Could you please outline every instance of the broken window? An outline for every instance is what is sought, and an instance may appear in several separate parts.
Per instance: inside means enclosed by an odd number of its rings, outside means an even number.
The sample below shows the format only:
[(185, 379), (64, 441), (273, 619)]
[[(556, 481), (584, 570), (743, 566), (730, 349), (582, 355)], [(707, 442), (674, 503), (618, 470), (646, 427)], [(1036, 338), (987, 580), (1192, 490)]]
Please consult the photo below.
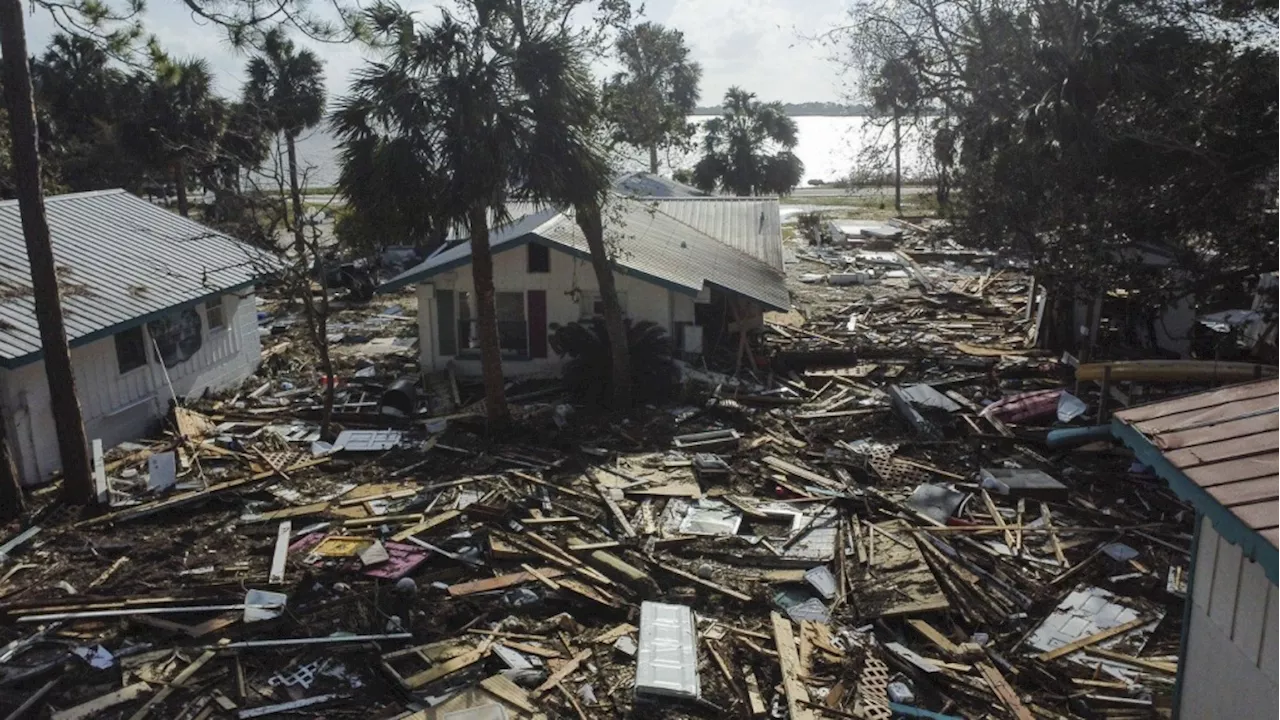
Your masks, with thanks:
[(114, 339), (119, 373), (124, 374), (144, 366), (147, 362), (145, 339), (141, 326), (115, 333)]
[[(500, 348), (504, 356), (527, 356), (529, 351), (529, 339), (525, 308), (525, 295), (521, 292), (498, 292), (494, 295)], [(458, 296), (458, 341), (460, 350), (479, 348), (478, 334), (474, 293), (460, 292)]]
[(225, 321), (222, 296), (218, 296), (205, 302), (205, 307), (206, 321), (210, 331), (225, 328)]

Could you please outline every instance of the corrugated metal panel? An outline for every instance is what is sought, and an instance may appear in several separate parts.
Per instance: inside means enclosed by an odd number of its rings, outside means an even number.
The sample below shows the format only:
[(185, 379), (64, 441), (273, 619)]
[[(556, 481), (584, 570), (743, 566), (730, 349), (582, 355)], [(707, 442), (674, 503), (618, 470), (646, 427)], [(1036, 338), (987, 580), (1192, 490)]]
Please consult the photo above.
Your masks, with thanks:
[[(1277, 454), (1277, 429), (1280, 425), (1280, 380), (1268, 379), (1154, 403), (1115, 413), (1116, 420), (1130, 426), (1161, 452), (1166, 461), (1200, 487), (1254, 531), (1276, 529), (1280, 512), (1280, 458)], [(1275, 536), (1273, 532), (1264, 534), (1270, 541)]]
[(635, 686), (637, 694), (659, 695), (694, 699), (699, 696), (700, 690), (697, 669), (697, 650), (696, 635), (692, 612), (688, 606), (649, 602), (642, 602)]
[(653, 203), (657, 209), (742, 252), (761, 260), (780, 271), (784, 271), (780, 209), (776, 198), (717, 198), (637, 198), (642, 201)]
[[(707, 283), (759, 301), (767, 307), (786, 311), (791, 305), (782, 270), (714, 238), (640, 200), (621, 200), (606, 218), (606, 241), (615, 242), (623, 248), (614, 262), (621, 270), (693, 294), (700, 292)], [(573, 218), (553, 210), (543, 210), (491, 234), (494, 253), (536, 237), (582, 256), (589, 255), (585, 239)], [(380, 290), (389, 291), (469, 263), (470, 245), (461, 244), (434, 256), (383, 285)]]
[[(790, 299), (781, 270), (713, 238), (639, 200), (623, 200), (617, 204), (617, 213), (606, 228), (606, 240), (616, 238), (624, 250), (615, 261), (622, 269), (660, 280), (693, 293), (699, 292), (708, 283), (761, 302), (768, 307), (786, 311), (790, 306)], [(539, 236), (582, 254), (587, 252), (586, 240), (572, 219), (563, 216), (537, 230)]]
[[(270, 255), (120, 190), (49, 196), (45, 201), (60, 284), (67, 335), (73, 344), (88, 341), (119, 326), (133, 324), (172, 308), (251, 283), (273, 266)], [(34, 358), (41, 348), (31, 289), (31, 278), (17, 201), (0, 202), (0, 362), (12, 366)]]
[(708, 196), (708, 193), (668, 178), (644, 172), (634, 172), (619, 177), (614, 184), (615, 191), (627, 195), (642, 197), (659, 197), (663, 198)]

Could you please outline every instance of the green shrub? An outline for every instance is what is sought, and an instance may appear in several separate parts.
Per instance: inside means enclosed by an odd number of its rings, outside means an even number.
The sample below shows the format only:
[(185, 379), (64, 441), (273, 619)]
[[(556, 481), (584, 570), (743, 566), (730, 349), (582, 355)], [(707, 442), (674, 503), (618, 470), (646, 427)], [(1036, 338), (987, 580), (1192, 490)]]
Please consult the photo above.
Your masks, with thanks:
[[(551, 325), (550, 347), (560, 356), (571, 358), (564, 366), (564, 383), (577, 400), (591, 406), (605, 406), (611, 395), (611, 351), (604, 319), (599, 317), (588, 320)], [(669, 396), (676, 384), (678, 374), (672, 360), (672, 343), (666, 331), (660, 326), (650, 321), (633, 322), (627, 318), (626, 325), (629, 351), (633, 401), (640, 402), (662, 400)]]

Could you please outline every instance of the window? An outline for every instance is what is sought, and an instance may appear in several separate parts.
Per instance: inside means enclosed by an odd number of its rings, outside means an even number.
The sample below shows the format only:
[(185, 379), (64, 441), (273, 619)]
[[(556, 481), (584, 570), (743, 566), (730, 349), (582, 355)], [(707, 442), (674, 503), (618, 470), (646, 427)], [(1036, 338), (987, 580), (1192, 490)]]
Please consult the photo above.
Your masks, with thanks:
[(225, 328), (225, 319), (223, 309), (223, 301), (222, 296), (219, 296), (205, 302), (206, 318), (207, 324), (210, 331)]
[(526, 245), (528, 254), (527, 259), (527, 272), (532, 274), (535, 273), (550, 273), (550, 252), (548, 247), (540, 244), (531, 242)]
[[(521, 292), (496, 292), (495, 301), (499, 340), (499, 346), (504, 356), (527, 356), (529, 352), (529, 339), (525, 308), (525, 295)], [(458, 322), (457, 341), (460, 354), (468, 350), (474, 355), (479, 346), (474, 293), (458, 292), (457, 297)]]
[(528, 355), (528, 327), (525, 316), (525, 302), (524, 293), (516, 292), (498, 292), (495, 299), (499, 339), (499, 344), (503, 354)]
[(114, 337), (119, 373), (123, 375), (146, 365), (147, 357), (143, 327), (136, 327), (116, 333)]
[[(604, 313), (604, 304), (601, 294), (597, 292), (585, 292), (583, 295), (581, 312), (584, 319), (594, 317), (603, 317)], [(618, 301), (624, 316), (627, 314), (627, 302), (626, 293), (617, 293)]]

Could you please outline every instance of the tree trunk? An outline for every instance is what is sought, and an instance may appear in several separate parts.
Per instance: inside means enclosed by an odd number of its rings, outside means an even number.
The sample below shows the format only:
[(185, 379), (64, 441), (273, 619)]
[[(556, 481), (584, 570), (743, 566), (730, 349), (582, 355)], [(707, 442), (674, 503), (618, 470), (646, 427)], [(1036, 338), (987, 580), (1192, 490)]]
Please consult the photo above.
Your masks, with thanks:
[(508, 423), (510, 418), (504, 392), (504, 379), (497, 323), (492, 253), (489, 244), (489, 233), (487, 207), (477, 206), (469, 210), (468, 225), (472, 255), (472, 274), (476, 300), (476, 318), (478, 339), (480, 346), (487, 415), (491, 431), (503, 429)]
[(50, 405), (61, 455), (65, 494), (70, 502), (81, 504), (93, 502), (95, 496), (86, 437), (79, 405), (63, 319), (49, 228), (44, 207), (36, 119), (25, 37), (23, 11), (19, 0), (0, 0), (0, 52), (3, 56), (4, 88), (9, 113), (14, 175), (25, 242), (31, 270), (34, 301), (50, 392)]
[(649, 165), (651, 174), (658, 174), (658, 156), (656, 143), (649, 146)]
[(631, 407), (632, 389), (628, 338), (620, 304), (618, 300), (615, 281), (604, 240), (600, 205), (581, 205), (574, 209), (577, 221), (587, 241), (594, 270), (604, 307), (604, 317), (610, 345), (612, 402), (614, 410), (627, 410)]
[(25, 509), (25, 502), (19, 474), (15, 458), (7, 436), (6, 415), (4, 408), (0, 406), (0, 522), (6, 522), (21, 516)]
[[(320, 358), (320, 362), (325, 381), (320, 430), (321, 437), (329, 437), (336, 392), (336, 382), (332, 360), (328, 346), (327, 329), (328, 301), (327, 273), (318, 247), (309, 249), (305, 234), (304, 211), (298, 177), (295, 136), (285, 134), (295, 249), (301, 269), (302, 299), (313, 341)], [(316, 307), (310, 284), (310, 271), (316, 267), (321, 287), (320, 308)]]
[(895, 167), (895, 211), (900, 217), (902, 214), (902, 202), (901, 198), (902, 190), (901, 159), (901, 151), (900, 118), (898, 109), (895, 106), (894, 113), (894, 145)]
[(173, 165), (175, 187), (179, 214), (184, 217), (189, 217), (189, 208), (186, 185), (185, 162), (180, 155)]

